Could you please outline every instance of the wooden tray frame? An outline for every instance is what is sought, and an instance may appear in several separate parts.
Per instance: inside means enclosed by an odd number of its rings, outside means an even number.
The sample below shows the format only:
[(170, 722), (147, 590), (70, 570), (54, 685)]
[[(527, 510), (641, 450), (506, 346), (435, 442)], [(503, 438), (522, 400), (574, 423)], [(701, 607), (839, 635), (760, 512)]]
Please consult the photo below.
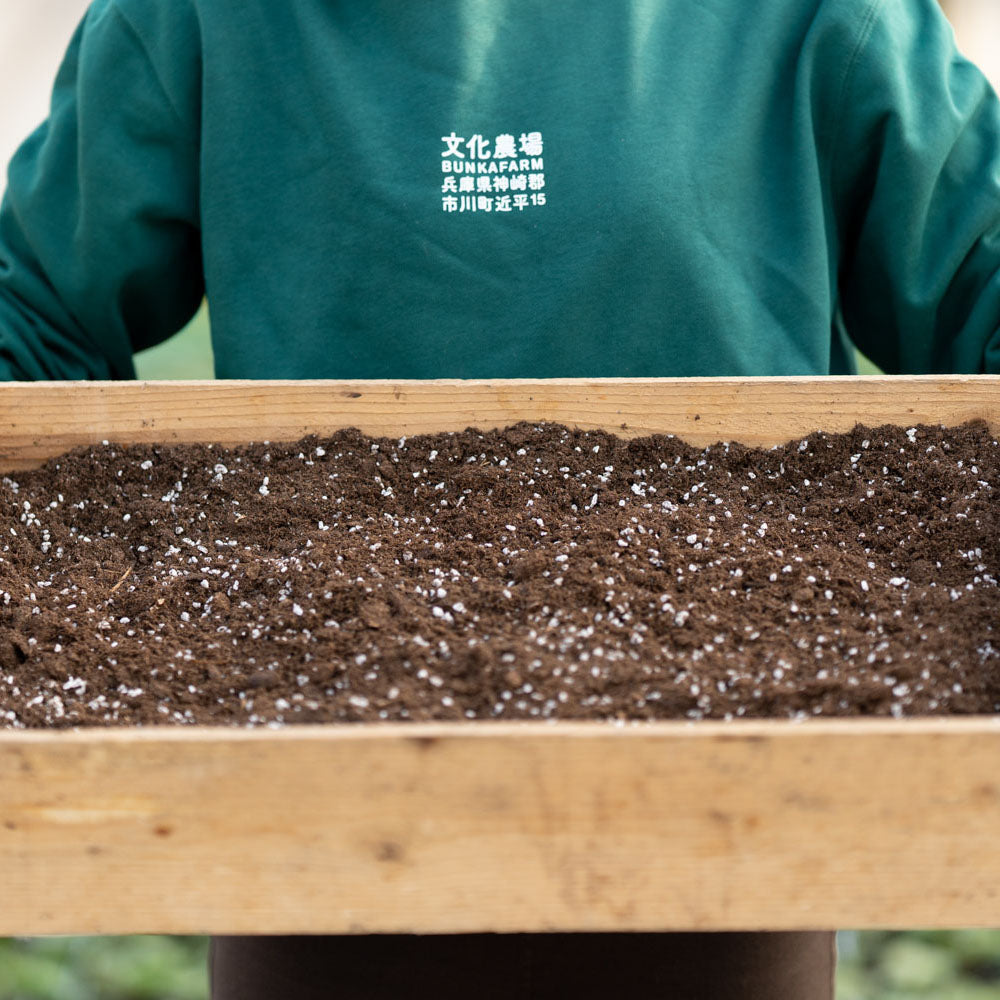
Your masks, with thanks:
[[(1000, 926), (1000, 716), (948, 719), (697, 722), (633, 726), (489, 722), (298, 727), (279, 730), (180, 729), (0, 733), (0, 934), (95, 933), (299, 933)], [(388, 436), (543, 419), (631, 434), (669, 431), (699, 444), (726, 438), (770, 446), (818, 429), (845, 430), (857, 423), (958, 423), (978, 417), (1000, 430), (1000, 377), (928, 378), (354, 382), (47, 383), (0, 385), (0, 470), (10, 474), (78, 444), (100, 441), (281, 440), (348, 426)]]

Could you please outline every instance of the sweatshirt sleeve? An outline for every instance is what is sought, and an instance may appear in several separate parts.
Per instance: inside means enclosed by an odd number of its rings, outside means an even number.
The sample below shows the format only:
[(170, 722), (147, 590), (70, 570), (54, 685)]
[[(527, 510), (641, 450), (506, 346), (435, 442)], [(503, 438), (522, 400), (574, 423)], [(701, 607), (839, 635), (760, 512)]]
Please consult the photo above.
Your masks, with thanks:
[(889, 373), (1000, 373), (1000, 103), (982, 73), (956, 51), (952, 29), (933, 0), (873, 0), (845, 78), (832, 177), (841, 246), (839, 285), (840, 318), (853, 342)]
[(139, 33), (115, 0), (96, 0), (77, 29), (55, 82), (49, 118), (18, 150), (9, 167), (7, 192), (0, 209), (0, 380), (134, 378), (132, 352), (155, 344), (180, 329), (195, 312), (204, 292), (198, 221), (198, 139), (196, 119), (168, 91)]

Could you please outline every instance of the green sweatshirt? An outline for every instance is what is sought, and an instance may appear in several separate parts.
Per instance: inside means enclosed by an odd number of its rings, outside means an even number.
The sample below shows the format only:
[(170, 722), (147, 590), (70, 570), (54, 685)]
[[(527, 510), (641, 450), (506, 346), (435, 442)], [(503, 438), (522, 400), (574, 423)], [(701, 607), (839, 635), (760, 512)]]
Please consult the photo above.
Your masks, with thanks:
[(219, 377), (495, 377), (803, 374), (851, 371), (850, 340), (892, 372), (1000, 371), (1000, 108), (983, 75), (956, 53), (951, 30), (932, 0), (561, 0), (337, 0), (96, 0), (76, 34), (56, 82), (50, 118), (15, 155), (0, 219), (0, 378), (125, 378), (133, 376), (132, 352), (161, 341), (185, 323), (207, 290)]

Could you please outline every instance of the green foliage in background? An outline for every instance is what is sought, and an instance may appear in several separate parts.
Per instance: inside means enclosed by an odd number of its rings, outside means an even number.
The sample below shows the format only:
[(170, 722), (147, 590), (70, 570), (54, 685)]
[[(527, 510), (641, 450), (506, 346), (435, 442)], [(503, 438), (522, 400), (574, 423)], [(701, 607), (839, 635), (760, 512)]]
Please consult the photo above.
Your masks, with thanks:
[(210, 335), (210, 327), (207, 306), (203, 304), (197, 315), (185, 329), (164, 343), (135, 355), (135, 366), (138, 379), (211, 379), (214, 375), (214, 366)]
[(128, 936), (124, 937), (65, 937), (34, 939), (0, 939), (0, 997), (4, 1000), (205, 1000), (208, 995), (207, 970), (207, 937)]
[(1000, 930), (961, 930), (955, 931), (878, 932), (846, 933), (839, 935), (840, 957), (837, 978), (837, 1000), (998, 1000), (1000, 996)]

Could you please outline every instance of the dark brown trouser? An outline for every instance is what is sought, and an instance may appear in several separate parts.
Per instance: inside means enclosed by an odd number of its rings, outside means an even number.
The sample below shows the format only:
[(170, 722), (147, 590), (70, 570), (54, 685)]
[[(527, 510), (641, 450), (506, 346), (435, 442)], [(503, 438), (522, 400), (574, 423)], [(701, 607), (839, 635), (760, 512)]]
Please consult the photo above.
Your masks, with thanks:
[(832, 1000), (834, 993), (835, 944), (833, 932), (760, 933), (584, 934), (308, 937), (217, 937), (212, 940), (210, 971), (212, 1000), (494, 1000), (550, 1000), (554, 998), (640, 1000)]

